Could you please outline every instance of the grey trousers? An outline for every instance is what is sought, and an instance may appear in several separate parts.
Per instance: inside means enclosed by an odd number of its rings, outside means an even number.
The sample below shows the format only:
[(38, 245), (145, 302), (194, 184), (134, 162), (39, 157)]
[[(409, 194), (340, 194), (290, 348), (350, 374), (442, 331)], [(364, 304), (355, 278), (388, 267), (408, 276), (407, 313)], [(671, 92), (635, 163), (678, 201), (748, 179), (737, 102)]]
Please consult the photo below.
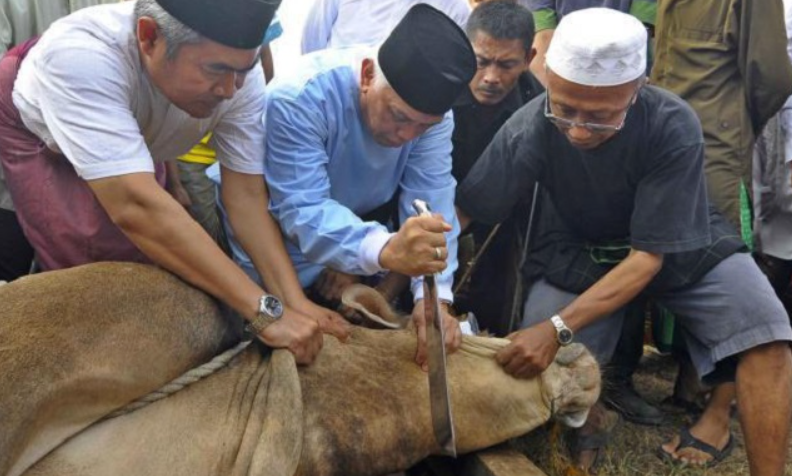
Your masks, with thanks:
[[(702, 378), (711, 373), (718, 362), (760, 345), (776, 341), (792, 341), (792, 329), (783, 307), (766, 278), (750, 256), (745, 253), (736, 253), (726, 258), (695, 284), (672, 292), (653, 294), (654, 298), (677, 316), (677, 323), (681, 326), (694, 365)], [(621, 334), (624, 312), (622, 308), (608, 316), (604, 316), (576, 333), (575, 339), (587, 346), (601, 365), (609, 362)], [(526, 302), (522, 327), (528, 327), (547, 319), (568, 305), (577, 295), (558, 288), (541, 279), (530, 288)]]

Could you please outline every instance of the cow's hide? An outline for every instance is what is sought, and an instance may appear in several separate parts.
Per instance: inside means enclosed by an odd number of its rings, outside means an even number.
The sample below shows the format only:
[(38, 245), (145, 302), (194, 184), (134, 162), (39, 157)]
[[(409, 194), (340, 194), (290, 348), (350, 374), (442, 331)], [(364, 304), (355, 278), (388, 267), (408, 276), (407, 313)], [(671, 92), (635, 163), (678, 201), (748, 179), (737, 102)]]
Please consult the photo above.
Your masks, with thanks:
[[(0, 287), (0, 474), (35, 476), (123, 474), (133, 476), (182, 475), (369, 475), (404, 469), (438, 449), (432, 438), (427, 376), (413, 362), (415, 338), (411, 331), (356, 329), (346, 344), (326, 336), (324, 349), (313, 366), (297, 368), (287, 351), (263, 352), (259, 346), (250, 347), (221, 371), (172, 396), (130, 414), (96, 423), (111, 411), (151, 391), (231, 345), (240, 335), (211, 299), (161, 270), (134, 264), (100, 264), (35, 276)], [(573, 413), (588, 409), (599, 392), (599, 372), (592, 357), (580, 349), (570, 349), (538, 379), (516, 380), (506, 376), (491, 357), (504, 340), (466, 337), (462, 350), (448, 357), (448, 373), (459, 452), (473, 451), (525, 433), (551, 418), (551, 411)]]

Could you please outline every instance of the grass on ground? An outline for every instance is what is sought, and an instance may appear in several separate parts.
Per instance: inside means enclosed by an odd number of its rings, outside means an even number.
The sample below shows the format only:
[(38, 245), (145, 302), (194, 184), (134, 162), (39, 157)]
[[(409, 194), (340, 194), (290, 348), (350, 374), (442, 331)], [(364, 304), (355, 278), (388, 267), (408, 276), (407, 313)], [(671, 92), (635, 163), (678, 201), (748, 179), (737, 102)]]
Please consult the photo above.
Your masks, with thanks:
[[(732, 432), (737, 444), (731, 455), (719, 464), (710, 469), (688, 468), (663, 462), (656, 455), (657, 448), (672, 437), (682, 426), (694, 423), (689, 415), (669, 413), (666, 423), (658, 427), (641, 426), (622, 421), (615, 428), (609, 448), (605, 452), (598, 476), (630, 476), (634, 475), (649, 476), (738, 476), (749, 475), (748, 466), (741, 433), (736, 416), (732, 422)], [(569, 470), (567, 454), (562, 438), (558, 437), (551, 424), (511, 443), (521, 451), (550, 476), (570, 476), (581, 474)], [(646, 354), (635, 378), (636, 389), (649, 401), (657, 405), (672, 392), (676, 369), (673, 357), (654, 354)], [(792, 476), (792, 459), (788, 458), (785, 474)], [(788, 454), (792, 456), (792, 445)]]

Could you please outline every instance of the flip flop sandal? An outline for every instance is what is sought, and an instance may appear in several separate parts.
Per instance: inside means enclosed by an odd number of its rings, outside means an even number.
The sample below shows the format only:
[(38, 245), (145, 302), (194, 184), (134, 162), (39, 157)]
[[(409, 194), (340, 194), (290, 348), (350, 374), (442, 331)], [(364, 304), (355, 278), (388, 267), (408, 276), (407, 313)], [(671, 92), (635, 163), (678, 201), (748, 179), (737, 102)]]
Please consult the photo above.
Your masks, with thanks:
[(671, 464), (686, 465), (693, 467), (708, 468), (712, 468), (729, 456), (735, 447), (735, 440), (730, 432), (728, 441), (723, 449), (719, 449), (700, 440), (692, 435), (688, 427), (683, 427), (678, 434), (680, 439), (675, 451), (686, 448), (692, 448), (712, 456), (712, 459), (702, 464), (692, 463), (686, 463), (675, 457), (663, 449), (662, 445), (657, 448), (657, 454), (660, 459)]

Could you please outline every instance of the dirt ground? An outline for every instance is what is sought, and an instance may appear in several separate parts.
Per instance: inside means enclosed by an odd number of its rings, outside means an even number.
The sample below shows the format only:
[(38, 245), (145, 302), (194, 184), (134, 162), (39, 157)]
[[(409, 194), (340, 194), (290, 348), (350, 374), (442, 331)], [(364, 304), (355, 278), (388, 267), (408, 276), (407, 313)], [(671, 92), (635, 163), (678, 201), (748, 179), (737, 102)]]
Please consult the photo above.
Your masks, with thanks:
[[(732, 423), (732, 431), (737, 444), (731, 455), (715, 467), (708, 469), (696, 469), (670, 465), (660, 460), (655, 454), (659, 445), (670, 438), (683, 426), (692, 423), (691, 418), (681, 414), (668, 414), (667, 423), (659, 427), (640, 426), (621, 421), (615, 430), (610, 447), (607, 451), (598, 476), (662, 475), (675, 476), (736, 476), (749, 474), (742, 436), (736, 417)], [(511, 443), (551, 476), (573, 476), (576, 472), (569, 472), (566, 462), (566, 452), (562, 438), (554, 435), (558, 432), (548, 426)], [(671, 357), (648, 353), (644, 359), (635, 380), (637, 390), (650, 401), (657, 404), (671, 394), (676, 373), (676, 365)], [(792, 476), (792, 448), (791, 444), (785, 475)]]

